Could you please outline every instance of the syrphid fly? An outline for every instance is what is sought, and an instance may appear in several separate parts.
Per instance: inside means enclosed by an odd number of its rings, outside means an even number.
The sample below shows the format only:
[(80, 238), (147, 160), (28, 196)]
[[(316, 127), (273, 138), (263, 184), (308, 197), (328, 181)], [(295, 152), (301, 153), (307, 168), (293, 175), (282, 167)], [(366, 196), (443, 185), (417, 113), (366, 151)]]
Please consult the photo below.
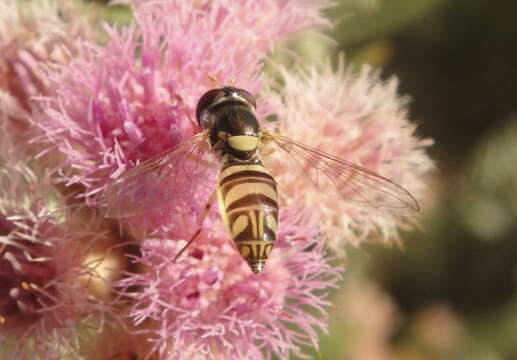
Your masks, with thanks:
[[(408, 191), (393, 181), (365, 168), (261, 127), (256, 114), (256, 100), (248, 91), (232, 86), (224, 86), (208, 90), (197, 102), (196, 117), (201, 132), (161, 154), (139, 164), (127, 171), (109, 185), (99, 198), (99, 204), (106, 216), (116, 218), (127, 218), (174, 201), (174, 197), (161, 196), (159, 192), (174, 193), (174, 185), (184, 180), (185, 168), (218, 168), (217, 181), (212, 181), (213, 189), (200, 216), (198, 229), (192, 233), (189, 241), (178, 254), (177, 259), (202, 231), (202, 224), (216, 198), (218, 199), (220, 215), (239, 252), (254, 273), (261, 273), (272, 250), (277, 237), (279, 204), (276, 180), (264, 165), (263, 160), (271, 150), (271, 145), (275, 145), (283, 153), (286, 160), (291, 159), (293, 163), (302, 164), (304, 176), (308, 176), (314, 185), (320, 187), (320, 178), (324, 177), (342, 199), (379, 207), (420, 209), (417, 201)], [(207, 174), (216, 174), (208, 172), (189, 182), (193, 188), (206, 181)], [(154, 190), (153, 195), (141, 191), (142, 183), (149, 185), (150, 179)], [(205, 158), (207, 154), (212, 154), (216, 160), (209, 161)], [(332, 191), (327, 187), (321, 191)]]

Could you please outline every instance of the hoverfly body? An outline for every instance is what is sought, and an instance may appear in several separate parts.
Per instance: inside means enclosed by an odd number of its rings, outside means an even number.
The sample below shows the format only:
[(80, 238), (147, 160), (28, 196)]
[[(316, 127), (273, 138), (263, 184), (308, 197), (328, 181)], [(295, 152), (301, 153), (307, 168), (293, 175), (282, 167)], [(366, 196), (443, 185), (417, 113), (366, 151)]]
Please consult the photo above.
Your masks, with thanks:
[[(374, 172), (284, 136), (275, 134), (261, 127), (256, 115), (256, 100), (248, 91), (232, 86), (222, 86), (210, 90), (203, 94), (197, 103), (196, 114), (197, 122), (202, 131), (191, 138), (157, 156), (138, 164), (113, 181), (100, 196), (100, 207), (104, 209), (105, 216), (117, 218), (131, 217), (169, 200), (159, 195), (160, 187), (171, 186), (170, 179), (182, 176), (178, 174), (189, 160), (202, 157), (207, 151), (216, 155), (219, 171), (215, 187), (199, 219), (199, 226), (185, 246), (176, 254), (175, 260), (182, 254), (201, 232), (203, 222), (216, 198), (219, 204), (219, 212), (231, 237), (241, 255), (255, 274), (261, 273), (277, 239), (279, 204), (277, 183), (262, 162), (264, 145), (272, 143), (285, 152), (285, 156), (298, 163), (305, 174), (316, 186), (320, 186), (319, 176), (327, 178), (341, 197), (377, 207), (408, 208), (418, 211), (419, 205), (411, 194), (396, 183)], [(139, 192), (140, 183), (150, 178), (158, 184), (156, 196), (143, 196)], [(195, 162), (196, 166), (204, 165), (200, 162)]]

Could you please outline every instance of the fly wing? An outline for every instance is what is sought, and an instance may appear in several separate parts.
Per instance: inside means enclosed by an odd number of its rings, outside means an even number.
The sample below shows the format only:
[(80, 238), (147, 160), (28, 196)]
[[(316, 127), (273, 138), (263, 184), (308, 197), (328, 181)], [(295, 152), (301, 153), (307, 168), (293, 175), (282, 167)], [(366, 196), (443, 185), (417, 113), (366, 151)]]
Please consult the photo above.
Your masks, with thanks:
[(271, 140), (279, 147), (286, 152), (288, 158), (299, 166), (312, 183), (323, 192), (328, 192), (329, 187), (335, 189), (341, 197), (347, 200), (362, 204), (366, 204), (378, 208), (409, 209), (419, 212), (419, 204), (412, 194), (404, 188), (393, 181), (368, 169), (299, 142), (284, 136), (266, 133), (265, 140)]
[(193, 208), (197, 207), (196, 201), (202, 203), (204, 198), (208, 198), (215, 184), (215, 176), (217, 165), (211, 157), (206, 145), (206, 133), (201, 133), (171, 149), (139, 164), (127, 171), (117, 178), (102, 191), (94, 202), (104, 216), (111, 218), (121, 219), (141, 215), (168, 206), (184, 206), (188, 201)]

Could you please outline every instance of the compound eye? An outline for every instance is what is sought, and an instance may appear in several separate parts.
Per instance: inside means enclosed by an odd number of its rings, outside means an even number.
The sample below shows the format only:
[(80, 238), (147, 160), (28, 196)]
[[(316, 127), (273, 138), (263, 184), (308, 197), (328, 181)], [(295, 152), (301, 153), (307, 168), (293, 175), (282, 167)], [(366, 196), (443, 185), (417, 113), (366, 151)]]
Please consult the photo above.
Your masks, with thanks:
[(199, 125), (204, 129), (206, 128), (206, 116), (205, 112), (207, 108), (215, 102), (219, 97), (223, 95), (223, 90), (218, 88), (219, 89), (212, 89), (203, 94), (199, 100), (197, 104), (196, 111), (196, 117)]
[(255, 98), (252, 94), (245, 90), (241, 89), (237, 89), (237, 92), (239, 96), (246, 100), (249, 104), (253, 106), (254, 109), (256, 109), (256, 102)]

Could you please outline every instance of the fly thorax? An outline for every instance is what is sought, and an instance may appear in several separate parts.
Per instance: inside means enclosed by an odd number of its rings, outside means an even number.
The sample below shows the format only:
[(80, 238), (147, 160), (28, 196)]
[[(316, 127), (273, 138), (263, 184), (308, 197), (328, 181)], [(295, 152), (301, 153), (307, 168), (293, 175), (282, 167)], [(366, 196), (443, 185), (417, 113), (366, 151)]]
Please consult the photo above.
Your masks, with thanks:
[(223, 154), (228, 154), (238, 159), (244, 160), (249, 159), (255, 155), (257, 151), (259, 140), (259, 124), (253, 111), (248, 107), (237, 104), (229, 103), (222, 107), (215, 113), (216, 123), (213, 130), (212, 137), (212, 143), (218, 144)]

